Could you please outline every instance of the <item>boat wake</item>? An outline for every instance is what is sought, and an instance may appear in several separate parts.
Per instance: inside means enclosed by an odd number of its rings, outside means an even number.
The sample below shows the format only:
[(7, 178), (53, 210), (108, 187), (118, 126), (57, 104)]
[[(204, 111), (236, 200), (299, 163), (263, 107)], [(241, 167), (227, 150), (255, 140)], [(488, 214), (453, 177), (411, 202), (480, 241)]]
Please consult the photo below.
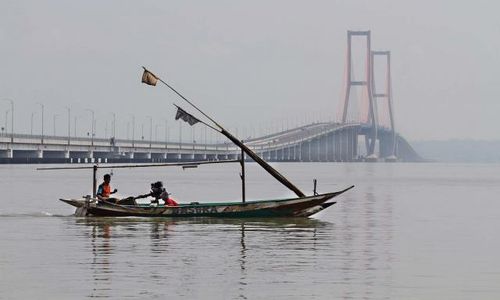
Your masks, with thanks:
[(0, 218), (19, 217), (70, 217), (74, 216), (73, 214), (67, 215), (57, 214), (53, 214), (49, 212), (43, 211), (39, 212), (25, 213), (6, 213), (0, 212)]

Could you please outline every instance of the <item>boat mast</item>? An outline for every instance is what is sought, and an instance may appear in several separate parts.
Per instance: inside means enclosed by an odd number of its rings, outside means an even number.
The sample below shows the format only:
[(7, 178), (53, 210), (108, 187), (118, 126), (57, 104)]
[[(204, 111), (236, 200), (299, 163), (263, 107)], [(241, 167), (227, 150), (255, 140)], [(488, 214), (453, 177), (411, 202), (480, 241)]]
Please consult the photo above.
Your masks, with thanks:
[(240, 175), (242, 182), (242, 201), (244, 204), (246, 200), (245, 185), (245, 154), (243, 150), (241, 150), (241, 158), (240, 162), (241, 166), (241, 170), (242, 170)]
[(98, 167), (99, 166), (95, 165), (93, 167), (93, 197), (95, 200), (96, 196), (97, 180), (97, 171)]

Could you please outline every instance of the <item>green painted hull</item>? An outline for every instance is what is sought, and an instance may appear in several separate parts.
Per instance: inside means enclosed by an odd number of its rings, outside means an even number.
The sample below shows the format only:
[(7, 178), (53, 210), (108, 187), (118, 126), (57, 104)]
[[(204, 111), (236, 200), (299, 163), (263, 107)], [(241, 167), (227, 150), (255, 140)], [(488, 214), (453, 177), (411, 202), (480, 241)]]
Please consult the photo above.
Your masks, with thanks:
[(343, 193), (352, 188), (352, 186), (347, 189), (337, 192), (297, 198), (272, 200), (248, 201), (246, 203), (238, 202), (216, 203), (183, 204), (178, 206), (120, 205), (109, 203), (98, 202), (93, 199), (60, 199), (61, 201), (77, 207), (76, 216), (126, 216), (149, 217), (184, 217), (182, 218), (197, 217), (236, 218), (257, 218), (280, 217), (306, 217), (316, 213), (334, 204), (336, 202), (326, 202)]

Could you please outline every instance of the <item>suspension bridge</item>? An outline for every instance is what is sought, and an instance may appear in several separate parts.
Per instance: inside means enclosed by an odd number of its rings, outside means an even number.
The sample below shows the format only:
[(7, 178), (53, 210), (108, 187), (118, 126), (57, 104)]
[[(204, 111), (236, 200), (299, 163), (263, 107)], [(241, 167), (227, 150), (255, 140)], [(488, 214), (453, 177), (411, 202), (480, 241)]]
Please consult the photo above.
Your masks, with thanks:
[[(264, 159), (268, 161), (310, 162), (407, 161), (413, 162), (422, 160), (408, 142), (396, 132), (394, 117), (391, 76), (391, 51), (371, 50), (371, 31), (347, 31), (346, 67), (344, 76), (343, 95), (338, 112), (339, 117), (337, 122), (318, 122), (258, 137), (248, 139), (243, 142)], [(162, 142), (154, 141), (111, 138), (102, 139), (91, 137), (54, 136), (10, 133), (5, 132), (0, 138), (0, 163), (78, 163), (101, 162), (151, 162), (216, 160), (241, 158), (241, 151), (230, 143), (187, 143), (167, 141)], [(362, 53), (362, 75), (357, 78), (353, 67), (356, 57), (355, 53)], [(376, 68), (375, 60), (382, 60), (385, 76), (378, 78), (380, 71)], [(364, 46), (353, 53), (353, 42), (354, 38), (364, 42)], [(362, 96), (356, 97), (360, 89)], [(377, 86), (381, 82), (381, 87)]]

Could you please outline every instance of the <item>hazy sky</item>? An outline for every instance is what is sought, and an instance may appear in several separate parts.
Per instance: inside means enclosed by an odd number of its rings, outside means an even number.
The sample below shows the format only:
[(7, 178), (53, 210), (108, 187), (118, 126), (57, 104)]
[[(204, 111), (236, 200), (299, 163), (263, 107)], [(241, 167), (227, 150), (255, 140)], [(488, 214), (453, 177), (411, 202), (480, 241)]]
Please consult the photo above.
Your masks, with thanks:
[[(172, 120), (175, 112), (172, 101), (189, 108), (169, 90), (161, 86), (153, 88), (140, 83), (141, 65), (147, 66), (233, 131), (237, 127), (241, 136), (272, 127), (292, 125), (317, 118), (334, 120), (342, 97), (347, 30), (372, 30), (372, 49), (390, 50), (392, 55), (393, 94), (397, 130), (410, 140), (459, 138), (498, 139), (500, 126), (500, 34), (499, 1), (489, 1), (215, 1), (4, 1), (0, 2), (0, 98), (12, 98), (15, 102), (15, 131), (30, 132), (30, 115), (36, 110), (35, 125), (40, 126), (40, 101), (45, 105), (45, 132), (52, 133), (53, 115), (57, 114), (58, 134), (68, 129), (65, 106), (70, 106), (74, 115), (78, 116), (78, 130), (85, 133), (90, 125), (90, 109), (95, 109), (99, 136), (104, 133), (105, 119), (110, 119), (113, 111), (117, 114), (118, 136), (125, 135), (126, 125), (135, 114), (137, 131), (143, 122), (149, 133), (148, 116), (152, 116), (156, 124), (163, 124), (167, 118), (173, 134), (178, 132), (178, 125)], [(0, 103), (0, 124), (4, 124), (8, 101)]]

